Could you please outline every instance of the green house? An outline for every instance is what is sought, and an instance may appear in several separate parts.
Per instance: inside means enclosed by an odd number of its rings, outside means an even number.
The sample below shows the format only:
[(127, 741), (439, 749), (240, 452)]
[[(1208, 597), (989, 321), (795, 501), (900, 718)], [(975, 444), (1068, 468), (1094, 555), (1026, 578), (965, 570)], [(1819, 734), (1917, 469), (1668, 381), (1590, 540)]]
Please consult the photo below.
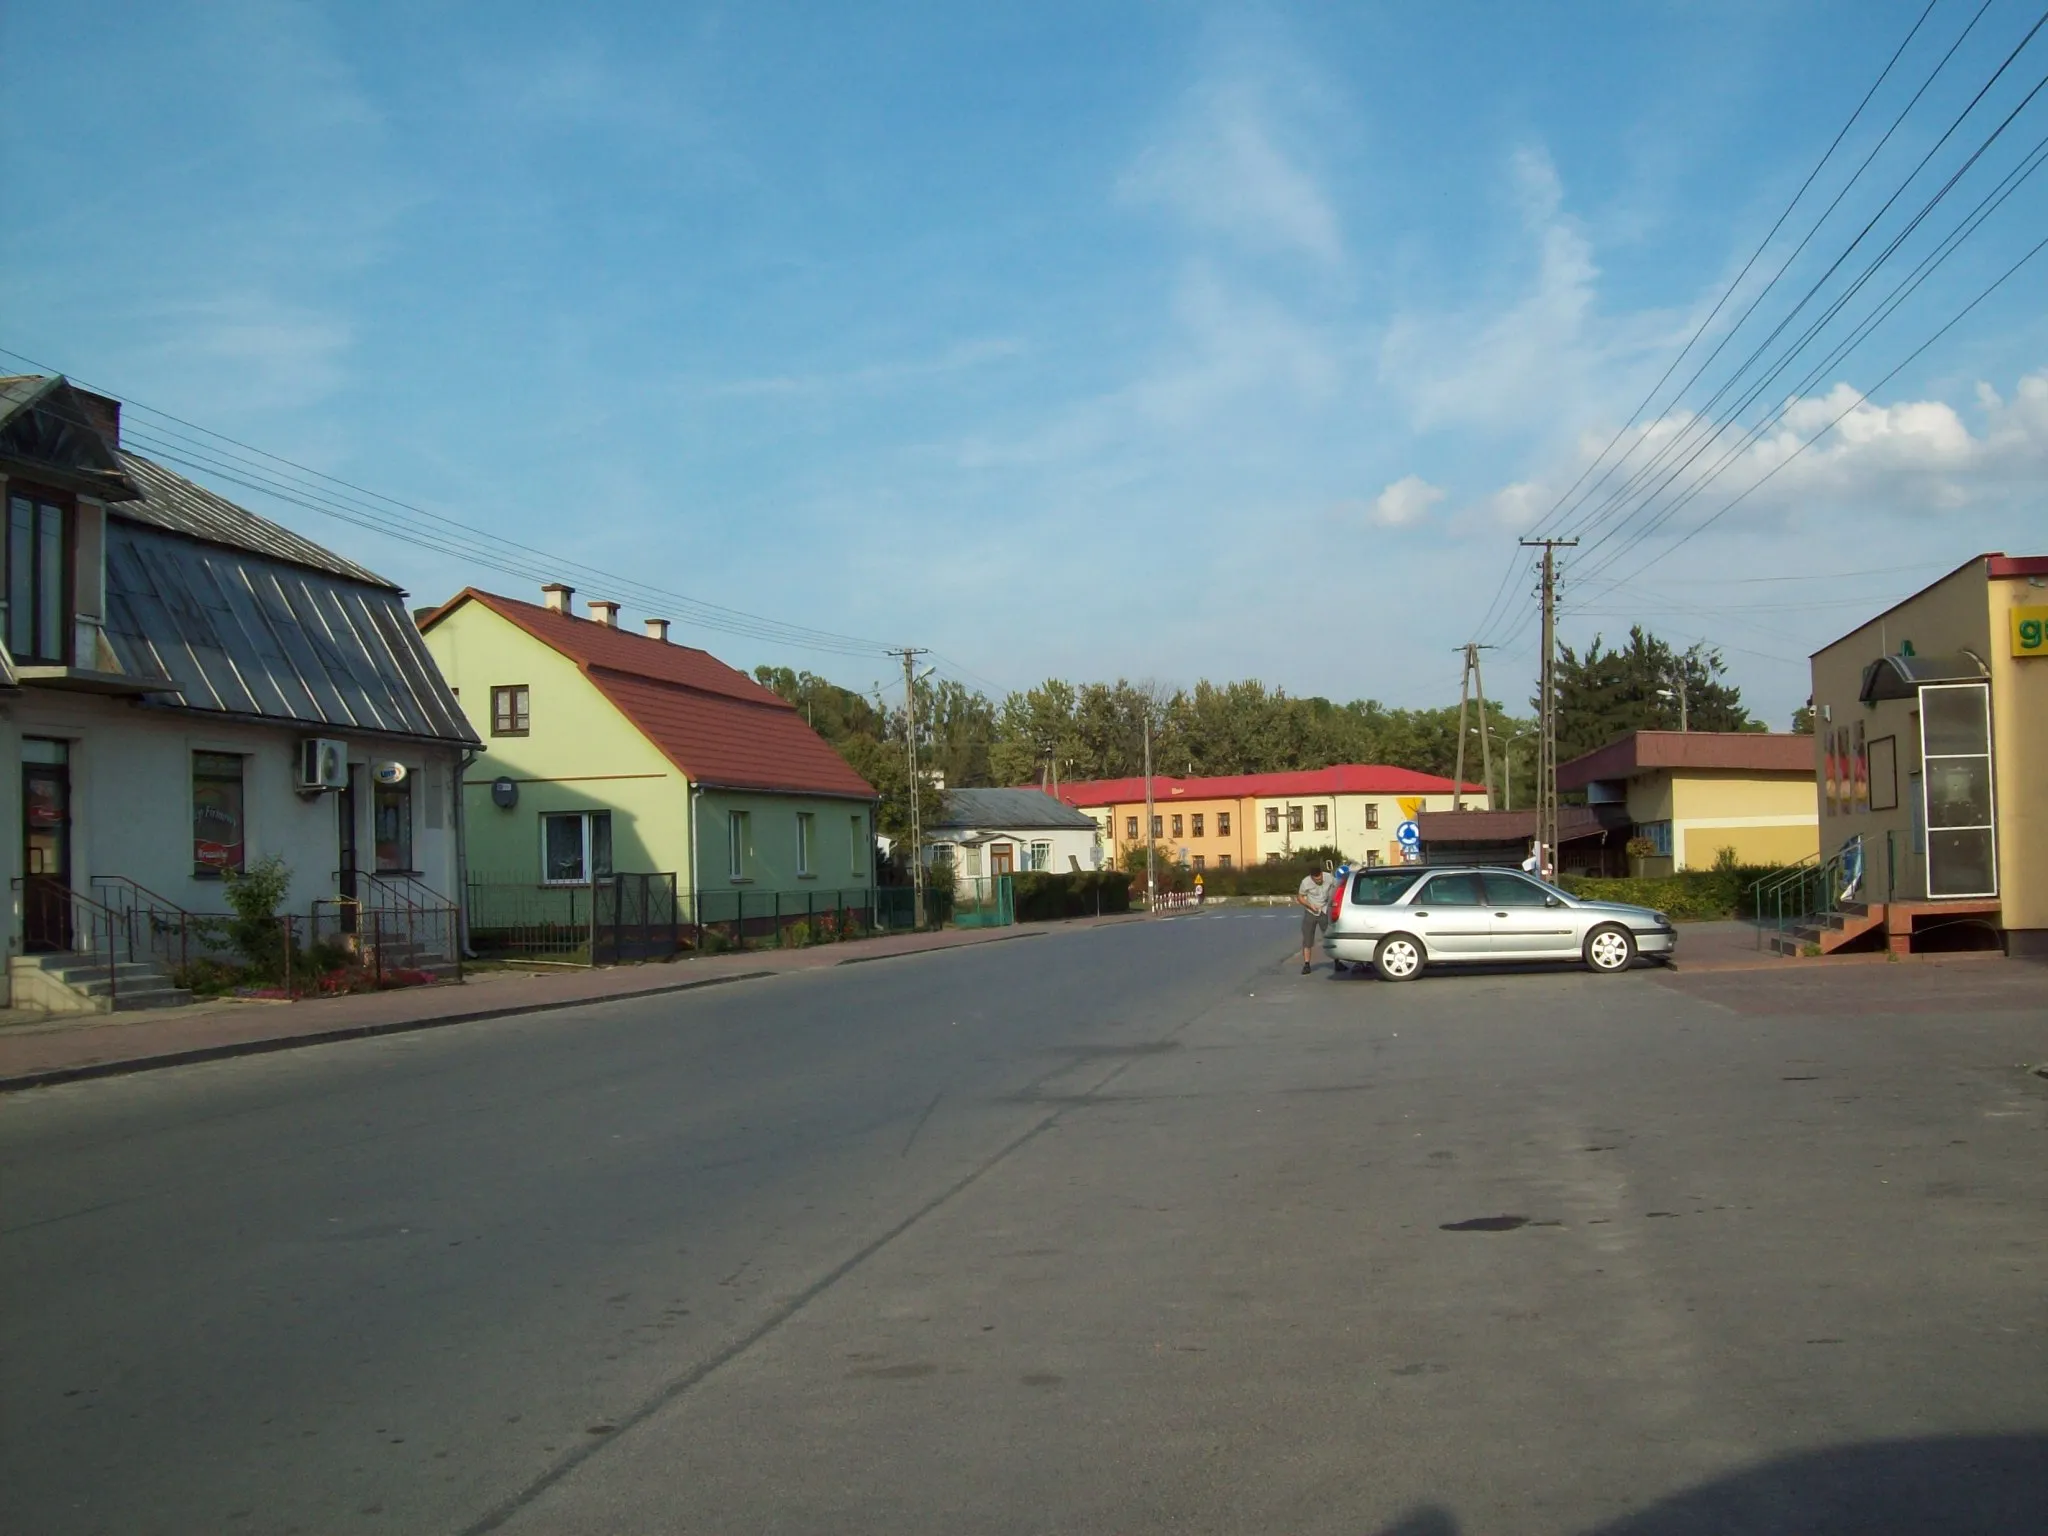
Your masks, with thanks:
[(620, 629), (615, 603), (593, 601), (577, 616), (570, 587), (545, 586), (541, 605), (468, 588), (419, 619), (426, 645), (486, 747), (464, 781), (464, 839), (472, 932), (481, 936), (521, 928), (561, 931), (583, 922), (595, 886), (613, 887), (615, 874), (674, 877), (678, 925), (847, 913), (872, 906), (875, 792), (783, 699), (702, 651), (669, 642), (665, 620), (648, 619), (642, 635)]

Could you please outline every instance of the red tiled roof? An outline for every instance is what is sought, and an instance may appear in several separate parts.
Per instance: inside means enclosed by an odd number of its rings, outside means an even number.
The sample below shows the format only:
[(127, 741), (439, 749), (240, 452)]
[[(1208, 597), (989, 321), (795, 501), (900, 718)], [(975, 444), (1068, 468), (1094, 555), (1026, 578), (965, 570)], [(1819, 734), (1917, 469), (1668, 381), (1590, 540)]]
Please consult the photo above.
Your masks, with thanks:
[[(1248, 798), (1327, 794), (1452, 794), (1456, 787), (1452, 779), (1385, 765), (1343, 764), (1322, 769), (1211, 777), (1170, 777), (1156, 774), (1153, 779), (1153, 800)], [(1056, 790), (1057, 798), (1072, 806), (1089, 807), (1140, 802), (1146, 797), (1143, 777), (1065, 783)], [(1467, 794), (1485, 794), (1483, 786), (1468, 782), (1464, 787)]]
[(1638, 731), (1558, 766), (1558, 787), (1575, 790), (1595, 781), (1619, 779), (1640, 771), (1659, 768), (1812, 775), (1815, 770), (1815, 741), (1813, 735), (1787, 733)]
[(419, 621), (426, 631), (466, 601), (476, 601), (578, 664), (586, 676), (640, 732), (693, 781), (714, 786), (872, 799), (876, 792), (779, 696), (701, 650), (662, 641), (476, 589), (467, 589)]

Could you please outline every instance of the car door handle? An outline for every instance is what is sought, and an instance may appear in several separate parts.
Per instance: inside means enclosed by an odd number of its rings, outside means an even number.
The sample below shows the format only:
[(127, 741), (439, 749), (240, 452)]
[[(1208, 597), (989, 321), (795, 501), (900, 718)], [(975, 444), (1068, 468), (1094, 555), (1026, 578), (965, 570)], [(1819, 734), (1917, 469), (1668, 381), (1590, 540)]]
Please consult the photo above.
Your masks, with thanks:
[(1505, 911), (1497, 911), (1492, 915), (1496, 918), (1505, 919), (1511, 915)]
[(1426, 918), (1431, 914), (1426, 910), (1415, 910), (1411, 914), (1418, 918)]

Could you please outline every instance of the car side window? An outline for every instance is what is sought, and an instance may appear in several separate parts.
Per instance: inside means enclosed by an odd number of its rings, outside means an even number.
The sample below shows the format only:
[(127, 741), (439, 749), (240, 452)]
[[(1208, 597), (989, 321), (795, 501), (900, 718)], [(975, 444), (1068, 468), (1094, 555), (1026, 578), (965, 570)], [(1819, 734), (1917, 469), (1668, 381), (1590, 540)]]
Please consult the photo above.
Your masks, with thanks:
[(1488, 873), (1485, 877), (1485, 885), (1491, 904), (1506, 908), (1545, 907), (1550, 893), (1532, 882), (1513, 875)]
[(1433, 878), (1422, 893), (1422, 901), (1431, 904), (1451, 906), (1482, 906), (1485, 900), (1480, 875), (1460, 873), (1440, 875)]

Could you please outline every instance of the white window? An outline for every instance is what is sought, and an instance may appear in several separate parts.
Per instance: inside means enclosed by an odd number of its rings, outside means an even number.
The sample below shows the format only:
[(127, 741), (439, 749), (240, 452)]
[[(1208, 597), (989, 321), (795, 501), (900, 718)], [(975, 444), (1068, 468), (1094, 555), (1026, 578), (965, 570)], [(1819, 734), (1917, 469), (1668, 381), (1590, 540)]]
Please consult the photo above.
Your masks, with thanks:
[(543, 871), (543, 883), (554, 885), (588, 884), (594, 876), (601, 877), (612, 875), (612, 829), (610, 812), (545, 814), (541, 816)]
[(1049, 841), (1034, 841), (1029, 846), (1027, 868), (1031, 870), (1044, 870), (1049, 867), (1051, 855), (1051, 845)]
[(798, 812), (796, 816), (796, 873), (801, 878), (812, 877), (812, 857), (814, 818), (812, 813)]
[(749, 813), (741, 811), (732, 811), (728, 813), (729, 878), (736, 881), (745, 879), (750, 840)]
[(979, 877), (982, 872), (981, 848), (976, 846), (963, 849), (962, 873), (969, 877)]

